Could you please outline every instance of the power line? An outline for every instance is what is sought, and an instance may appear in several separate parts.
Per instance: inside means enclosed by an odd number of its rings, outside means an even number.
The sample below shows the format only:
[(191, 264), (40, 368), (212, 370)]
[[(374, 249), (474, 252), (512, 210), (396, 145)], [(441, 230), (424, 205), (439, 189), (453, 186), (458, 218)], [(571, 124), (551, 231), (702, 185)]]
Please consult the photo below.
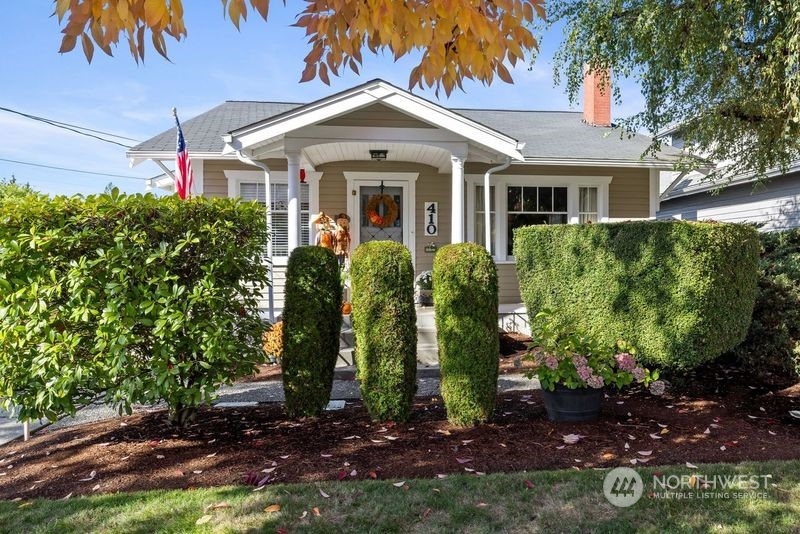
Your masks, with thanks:
[(77, 169), (68, 168), (34, 163), (8, 159), (4, 158), (0, 158), (0, 161), (24, 165), (70, 172), (100, 176), (117, 178), (141, 180), (148, 180), (148, 178), (107, 173), (102, 173)]
[(72, 132), (126, 148), (131, 148), (131, 145), (127, 145), (122, 143), (87, 133), (85, 132), (91, 132), (116, 138), (132, 141), (138, 144), (138, 140), (111, 133), (71, 124), (45, 118), (4, 107), (0, 107), (0, 110), (22, 116), (26, 118), (44, 123), (55, 127), (64, 129)]

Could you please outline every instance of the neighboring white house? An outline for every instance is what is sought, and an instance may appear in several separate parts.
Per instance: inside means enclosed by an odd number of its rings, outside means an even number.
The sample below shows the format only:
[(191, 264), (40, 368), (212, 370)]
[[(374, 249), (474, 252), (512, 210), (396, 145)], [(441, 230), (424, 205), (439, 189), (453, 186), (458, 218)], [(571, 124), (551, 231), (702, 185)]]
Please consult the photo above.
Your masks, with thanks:
[[(673, 172), (662, 172), (660, 188), (661, 192), (657, 219), (708, 220), (737, 223), (757, 223), (761, 231), (778, 231), (800, 226), (800, 159), (792, 164), (786, 173), (775, 171), (767, 173), (768, 180), (760, 183), (752, 176), (736, 177), (723, 184), (712, 182), (706, 179), (706, 174), (697, 171), (684, 174)], [(684, 144), (678, 127), (659, 133), (665, 136), (674, 148), (684, 149)]]
[[(375, 80), (308, 104), (242, 101), (228, 101), (182, 124), (194, 170), (195, 192), (207, 196), (237, 197), (262, 201), (271, 207), (276, 308), (282, 308), (282, 271), (293, 247), (315, 242), (308, 225), (310, 214), (322, 211), (330, 215), (346, 212), (351, 218), (352, 246), (375, 239), (393, 239), (409, 247), (417, 273), (431, 269), (435, 249), (449, 243), (473, 241), (489, 246), (499, 270), (501, 303), (520, 303), (511, 238), (515, 226), (656, 218), (659, 172), (670, 168), (679, 151), (667, 147), (658, 157), (641, 157), (652, 140), (640, 135), (622, 138), (611, 126), (610, 91), (600, 92), (595, 83), (587, 83), (585, 112), (546, 112), (491, 109), (449, 109), (380, 80)], [(175, 156), (175, 131), (171, 128), (131, 149), (127, 154), (134, 164), (148, 160), (170, 165)], [(381, 218), (369, 213), (377, 195), (387, 195), (398, 215), (387, 225), (385, 219), (387, 205), (379, 204)], [(431, 225), (431, 204), (437, 212)], [(165, 180), (154, 180), (154, 186), (164, 185)]]

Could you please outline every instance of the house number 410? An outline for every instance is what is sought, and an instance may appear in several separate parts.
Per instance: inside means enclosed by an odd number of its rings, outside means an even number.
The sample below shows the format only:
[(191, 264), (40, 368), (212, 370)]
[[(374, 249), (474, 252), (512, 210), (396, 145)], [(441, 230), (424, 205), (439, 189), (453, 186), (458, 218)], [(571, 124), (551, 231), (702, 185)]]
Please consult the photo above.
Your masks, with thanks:
[(438, 236), (438, 202), (425, 202), (424, 206), (426, 218), (424, 236)]

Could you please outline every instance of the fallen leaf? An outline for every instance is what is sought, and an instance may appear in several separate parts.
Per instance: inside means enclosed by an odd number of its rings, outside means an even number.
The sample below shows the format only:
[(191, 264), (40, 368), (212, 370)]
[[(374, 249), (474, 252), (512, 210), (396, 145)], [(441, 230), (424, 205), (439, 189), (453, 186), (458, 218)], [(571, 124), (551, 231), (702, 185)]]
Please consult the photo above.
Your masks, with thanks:
[(563, 435), (563, 441), (568, 444), (572, 444), (576, 443), (586, 436), (575, 434), (569, 434), (567, 435)]
[(215, 452), (210, 454), (209, 454), (205, 457), (210, 458), (211, 458), (217, 455), (217, 453)]
[(396, 487), (401, 487), (405, 485), (405, 481), (400, 481), (402, 482), (393, 483), (392, 485)]
[(437, 474), (437, 478), (442, 479), (447, 478), (448, 475), (446, 474)]
[(774, 436), (778, 434), (776, 432), (770, 431), (768, 429), (768, 432), (769, 434)]
[(475, 472), (475, 469), (470, 468), (466, 467), (463, 469), (468, 472)]
[(201, 517), (196, 521), (195, 525), (202, 525), (208, 523), (212, 518), (212, 516), (207, 514)]
[(264, 509), (264, 512), (269, 513), (275, 513), (280, 511), (281, 509), (281, 505), (276, 503), (269, 506)]
[(324, 458), (328, 458), (332, 457), (332, 454), (328, 454), (322, 453), (319, 455)]
[(268, 474), (273, 472), (278, 468), (274, 467), (269, 467), (271, 468), (265, 468), (260, 472)]
[(668, 425), (664, 424), (657, 423), (658, 426), (663, 429), (668, 427)]
[(646, 458), (639, 458), (637, 459), (639, 463), (646, 463), (653, 459), (654, 458), (648, 457)]
[(447, 436), (452, 435), (450, 434), (452, 433), (447, 430), (443, 430), (439, 429), (441, 430), (436, 430), (437, 433), (440, 433)]
[(686, 462), (686, 467), (692, 469), (696, 469), (699, 468), (695, 465), (689, 462)]
[(321, 513), (318, 507), (313, 507), (312, 510), (313, 515), (317, 517), (321, 517)]
[(347, 476), (348, 475), (346, 471), (344, 470), (339, 470), (338, 475), (337, 477), (339, 481), (344, 480)]
[(303, 511), (303, 513), (299, 518), (299, 519), (303, 519), (308, 516), (308, 511)]
[(487, 473), (483, 472), (477, 471), (474, 473), (478, 476), (483, 476)]
[(660, 431), (660, 434), (664, 435), (668, 433), (669, 433), (669, 429), (665, 428)]
[(627, 442), (624, 444), (624, 448), (625, 450), (629, 450), (630, 448), (630, 446)]
[(507, 448), (507, 445), (503, 443), (498, 444), (502, 447)]
[(427, 519), (432, 511), (431, 508), (427, 508), (422, 514), (422, 518), (425, 519)]
[(377, 479), (378, 477), (377, 473), (374, 471), (370, 471), (368, 474), (369, 478), (373, 479)]
[(100, 489), (100, 484), (96, 484), (92, 489), (92, 491), (96, 491)]
[(649, 456), (651, 455), (653, 451), (651, 450), (647, 450), (649, 451), (637, 451), (638, 454), (642, 456)]
[(650, 437), (653, 439), (663, 439), (657, 434), (650, 434)]
[(472, 461), (472, 458), (456, 458), (456, 460), (459, 464), (463, 464), (468, 463)]
[(462, 445), (467, 445), (473, 442), (475, 440), (462, 440)]
[(630, 462), (630, 463), (634, 465), (637, 464), (637, 459), (635, 458), (628, 461)]
[(438, 488), (433, 488), (432, 491), (436, 493), (441, 493), (441, 490)]
[(373, 443), (384, 443), (384, 441), (382, 440), (371, 439), (369, 440)]
[(289, 455), (284, 455), (279, 457), (282, 459), (287, 459), (291, 456)]
[(385, 439), (391, 441), (397, 440), (401, 438), (394, 436), (385, 436)]
[(324, 498), (328, 498), (331, 496), (328, 494), (320, 488), (319, 491), (320, 495)]
[(637, 440), (636, 439), (636, 437), (630, 434), (628, 434), (627, 438), (633, 441)]
[(350, 436), (345, 437), (342, 439), (346, 440), (361, 439), (360, 436), (354, 435), (352, 435)]
[(382, 428), (376, 431), (376, 432), (381, 433), (387, 432), (388, 430), (387, 428), (383, 427)]
[(478, 502), (475, 506), (479, 508), (483, 508), (489, 506), (484, 502)]
[(358, 472), (356, 471), (358, 470), (354, 469), (349, 473), (350, 477), (356, 477)]
[(525, 480), (524, 483), (527, 489), (534, 489), (535, 485), (529, 480)]
[(563, 445), (559, 446), (554, 447), (559, 450), (563, 449), (566, 447)]
[(158, 459), (164, 459), (165, 457), (166, 456), (160, 454), (155, 457)]
[(710, 434), (710, 428), (706, 428), (704, 432), (704, 434)]
[(200, 470), (193, 470), (193, 473), (196, 474), (200, 474), (204, 471)]
[(727, 450), (726, 449), (725, 445), (721, 445), (723, 446), (720, 446), (720, 450), (723, 451)]

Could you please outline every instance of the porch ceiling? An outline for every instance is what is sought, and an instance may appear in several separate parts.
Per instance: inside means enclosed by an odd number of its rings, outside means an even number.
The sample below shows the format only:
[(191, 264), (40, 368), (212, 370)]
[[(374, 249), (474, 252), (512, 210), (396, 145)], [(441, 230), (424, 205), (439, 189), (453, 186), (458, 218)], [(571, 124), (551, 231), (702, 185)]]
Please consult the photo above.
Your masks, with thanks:
[(385, 161), (399, 161), (429, 165), (441, 169), (450, 169), (450, 152), (442, 148), (421, 144), (374, 142), (334, 142), (309, 146), (303, 149), (303, 155), (310, 165), (315, 166), (334, 161), (371, 161), (370, 150), (387, 150), (387, 157)]

